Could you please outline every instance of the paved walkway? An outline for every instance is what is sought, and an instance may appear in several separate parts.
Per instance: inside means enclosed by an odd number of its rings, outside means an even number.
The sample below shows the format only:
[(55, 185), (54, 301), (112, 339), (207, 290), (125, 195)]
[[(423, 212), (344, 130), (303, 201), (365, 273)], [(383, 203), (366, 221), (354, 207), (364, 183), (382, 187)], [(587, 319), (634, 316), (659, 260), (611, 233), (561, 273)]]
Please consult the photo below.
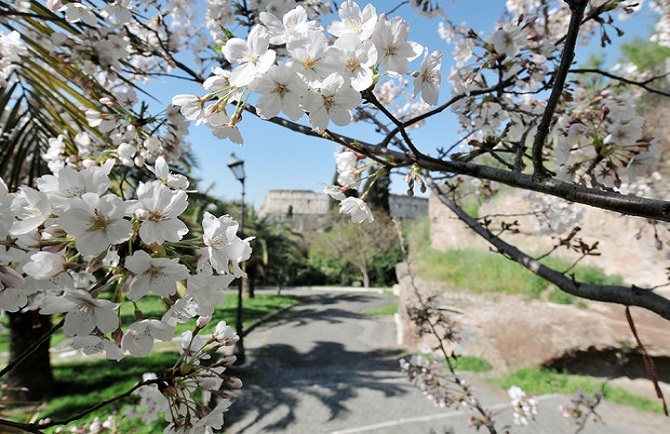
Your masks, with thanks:
[[(475, 433), (475, 429), (468, 427), (469, 410), (440, 409), (434, 406), (400, 372), (398, 360), (403, 351), (395, 345), (395, 327), (391, 317), (375, 317), (363, 314), (367, 310), (387, 305), (392, 301), (387, 294), (372, 292), (303, 290), (285, 291), (306, 296), (306, 302), (291, 309), (268, 325), (255, 330), (244, 340), (248, 354), (253, 362), (252, 368), (239, 374), (245, 385), (227, 414), (226, 434), (275, 432), (296, 434), (333, 433)], [(588, 434), (661, 434), (670, 432), (670, 421), (657, 414), (639, 413), (628, 407), (605, 403), (600, 412), (608, 425), (591, 424), (581, 433)], [(560, 395), (540, 396), (540, 418), (529, 427), (508, 427), (510, 433), (551, 434), (574, 433), (576, 428), (568, 426), (557, 407), (568, 402), (570, 398)], [(506, 432), (504, 425), (513, 421), (506, 392), (473, 377), (468, 377), (485, 406), (495, 412), (500, 434)]]

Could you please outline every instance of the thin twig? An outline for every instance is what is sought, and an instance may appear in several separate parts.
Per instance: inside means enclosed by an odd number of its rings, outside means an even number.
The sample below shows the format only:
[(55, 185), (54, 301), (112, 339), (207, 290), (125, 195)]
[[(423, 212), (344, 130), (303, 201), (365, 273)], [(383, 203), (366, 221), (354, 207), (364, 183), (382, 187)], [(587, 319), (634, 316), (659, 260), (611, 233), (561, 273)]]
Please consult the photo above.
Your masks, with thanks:
[(669, 417), (669, 414), (666, 400), (659, 385), (659, 380), (654, 361), (647, 352), (638, 334), (631, 314), (629, 306), (626, 306), (625, 314), (629, 325), (643, 358), (646, 371), (655, 388), (656, 395), (662, 403), (664, 414)]
[(664, 74), (659, 76), (655, 76), (649, 79), (642, 81), (637, 81), (616, 75), (609, 72), (594, 68), (577, 68), (569, 70), (570, 73), (582, 74), (592, 73), (601, 75), (626, 84), (637, 86), (651, 93), (663, 96), (670, 97), (670, 93), (649, 87), (647, 84), (662, 78), (666, 78), (669, 74)]
[[(485, 409), (477, 398), (473, 396), (470, 389), (464, 381), (457, 375), (449, 354), (444, 345), (444, 341), (436, 328), (436, 325), (428, 318), (427, 322), (433, 335), (438, 341), (439, 345), (439, 349), (447, 365), (453, 380), (463, 393), (464, 393), (473, 399), (469, 402), (482, 416), (482, 421), (484, 425), (488, 430), (490, 434), (496, 434), (497, 430), (491, 417), (491, 412)], [(423, 309), (427, 308), (426, 302), (418, 289), (405, 244), (401, 223), (395, 219), (402, 255), (407, 264), (407, 270), (410, 280), (410, 284), (414, 293)]]

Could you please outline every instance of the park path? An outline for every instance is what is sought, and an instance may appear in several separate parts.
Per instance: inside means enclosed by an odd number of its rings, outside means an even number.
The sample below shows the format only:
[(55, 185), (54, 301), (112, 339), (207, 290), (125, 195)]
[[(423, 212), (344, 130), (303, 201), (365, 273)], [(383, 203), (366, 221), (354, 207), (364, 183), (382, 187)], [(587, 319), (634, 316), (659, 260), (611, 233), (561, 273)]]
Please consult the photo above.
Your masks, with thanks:
[[(252, 367), (238, 374), (245, 384), (227, 414), (226, 434), (245, 434), (277, 432), (294, 434), (339, 433), (411, 434), (416, 433), (473, 433), (478, 431), (468, 427), (469, 410), (440, 409), (432, 405), (415, 386), (411, 385), (399, 369), (398, 360), (403, 351), (395, 345), (395, 326), (390, 316), (378, 317), (366, 315), (365, 311), (392, 303), (391, 297), (381, 292), (297, 289), (284, 292), (304, 296), (305, 302), (289, 310), (273, 321), (254, 331), (244, 339)], [(607, 425), (591, 424), (581, 433), (588, 434), (660, 434), (670, 432), (670, 421), (659, 415), (637, 412), (630, 407), (604, 403), (600, 412)], [(573, 433), (576, 428), (567, 426), (557, 407), (568, 402), (570, 398), (560, 395), (540, 396), (540, 417), (529, 427), (510, 427), (510, 433), (554, 434)], [(512, 417), (506, 392), (470, 374), (465, 378), (475, 386), (478, 396), (487, 408), (495, 412), (499, 427), (512, 421)]]

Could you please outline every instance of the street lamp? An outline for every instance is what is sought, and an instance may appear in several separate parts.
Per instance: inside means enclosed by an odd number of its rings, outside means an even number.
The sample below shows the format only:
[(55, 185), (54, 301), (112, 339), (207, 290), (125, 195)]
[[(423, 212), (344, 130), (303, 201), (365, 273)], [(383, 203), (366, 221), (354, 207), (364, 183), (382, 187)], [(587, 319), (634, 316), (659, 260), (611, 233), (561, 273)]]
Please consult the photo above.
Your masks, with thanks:
[[(234, 354), (238, 357), (235, 364), (241, 366), (245, 364), (246, 358), (243, 341), (243, 278), (240, 276), (238, 284), (237, 317), (236, 315), (236, 329), (239, 339), (236, 345)], [(244, 169), (244, 161), (236, 157), (232, 152), (228, 166), (237, 180), (241, 182), (242, 188), (241, 210), (240, 227), (239, 234), (240, 238), (244, 238), (243, 233), (244, 229), (245, 211), (245, 181), (246, 177)]]

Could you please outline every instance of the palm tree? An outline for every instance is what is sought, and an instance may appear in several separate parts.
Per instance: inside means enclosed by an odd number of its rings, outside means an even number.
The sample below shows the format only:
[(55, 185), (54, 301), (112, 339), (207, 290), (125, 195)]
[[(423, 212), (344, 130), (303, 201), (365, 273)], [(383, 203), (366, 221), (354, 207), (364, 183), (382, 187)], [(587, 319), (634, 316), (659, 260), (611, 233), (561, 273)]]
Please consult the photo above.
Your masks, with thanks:
[(250, 242), (255, 254), (245, 263), (247, 278), (243, 280), (243, 294), (245, 298), (254, 298), (254, 290), (257, 284), (268, 285), (274, 284), (279, 288), (294, 278), (297, 271), (306, 264), (306, 248), (301, 244), (302, 236), (292, 230), (286, 222), (276, 222), (269, 216), (260, 219), (252, 208), (245, 217), (245, 226), (244, 231), (245, 235), (255, 238)]

